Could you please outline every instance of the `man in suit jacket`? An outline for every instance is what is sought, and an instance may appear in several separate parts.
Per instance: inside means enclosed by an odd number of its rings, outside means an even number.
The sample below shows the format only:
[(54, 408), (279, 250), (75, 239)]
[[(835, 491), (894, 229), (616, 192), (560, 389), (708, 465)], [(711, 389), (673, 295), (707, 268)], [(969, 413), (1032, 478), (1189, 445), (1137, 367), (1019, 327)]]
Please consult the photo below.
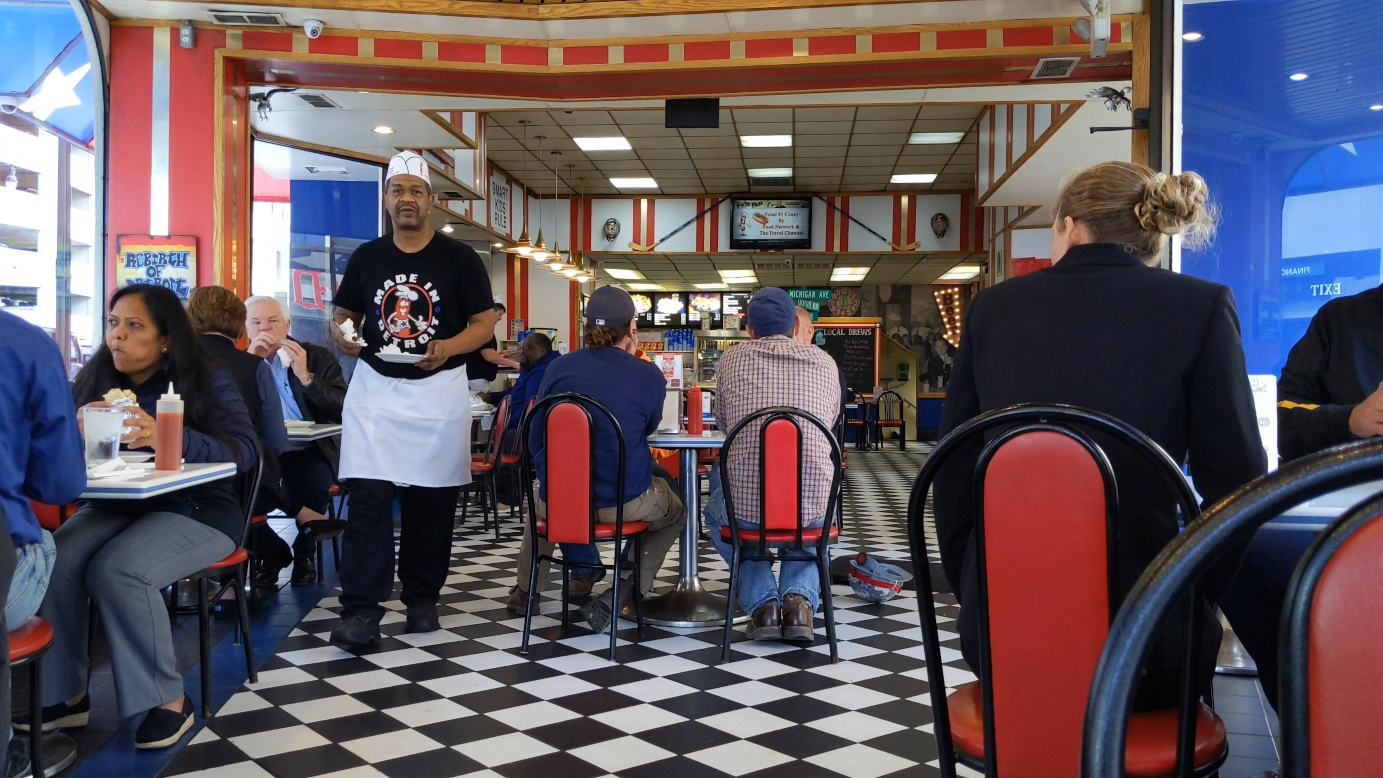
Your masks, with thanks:
[[(250, 342), (247, 351), (269, 365), (285, 420), (301, 420), (324, 423), (340, 423), (346, 387), (340, 364), (328, 349), (292, 339), (288, 334), (291, 320), (277, 298), (258, 296), (247, 299), (245, 326)], [(286, 545), (269, 531), (262, 539), (269, 547), (260, 574), (266, 585), (277, 581), (278, 569), (293, 561), (292, 584), (307, 585), (315, 582), (314, 539), (341, 526), (321, 523), (329, 501), (328, 491), (336, 475), (339, 459), (339, 437), (329, 437), (306, 443), (291, 443), (279, 459), (283, 476), (280, 507), (288, 515), (299, 518), (299, 532), (290, 557)]]

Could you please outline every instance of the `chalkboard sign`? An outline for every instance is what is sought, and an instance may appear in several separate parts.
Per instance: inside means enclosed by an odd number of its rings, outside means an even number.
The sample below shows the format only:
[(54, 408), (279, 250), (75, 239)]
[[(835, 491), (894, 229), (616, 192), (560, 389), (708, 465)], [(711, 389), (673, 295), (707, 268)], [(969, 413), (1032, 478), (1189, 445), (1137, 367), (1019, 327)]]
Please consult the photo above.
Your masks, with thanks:
[(855, 327), (818, 326), (815, 333), (815, 342), (832, 356), (845, 379), (847, 387), (854, 391), (866, 393), (871, 392), (876, 382), (876, 361), (878, 330), (877, 326)]

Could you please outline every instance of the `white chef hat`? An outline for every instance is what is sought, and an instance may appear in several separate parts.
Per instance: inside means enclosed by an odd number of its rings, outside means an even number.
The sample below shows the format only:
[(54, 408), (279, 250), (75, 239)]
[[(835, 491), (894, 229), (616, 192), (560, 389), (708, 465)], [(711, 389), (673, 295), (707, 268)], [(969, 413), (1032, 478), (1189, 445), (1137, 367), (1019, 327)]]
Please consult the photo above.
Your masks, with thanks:
[(418, 292), (412, 288), (407, 286), (395, 286), (396, 294), (411, 301), (416, 301), (420, 298)]
[(428, 166), (423, 158), (415, 152), (404, 150), (393, 156), (389, 163), (386, 178), (386, 183), (396, 175), (412, 175), (420, 178), (427, 184), (430, 191), (430, 178)]

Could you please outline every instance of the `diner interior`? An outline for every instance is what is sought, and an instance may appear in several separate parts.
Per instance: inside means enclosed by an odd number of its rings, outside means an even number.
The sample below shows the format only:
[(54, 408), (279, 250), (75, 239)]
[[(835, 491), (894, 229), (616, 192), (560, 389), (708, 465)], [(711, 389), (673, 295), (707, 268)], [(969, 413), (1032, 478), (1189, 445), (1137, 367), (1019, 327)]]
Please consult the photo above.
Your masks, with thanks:
[[(91, 632), (88, 725), (44, 733), (39, 751), (47, 775), (391, 778), (1009, 775), (1025, 760), (1066, 775), (1299, 775), (1308, 700), (1289, 690), (1297, 656), (1283, 643), (1281, 708), (1227, 615), (1213, 682), (1195, 693), (1190, 669), (1166, 710), (1133, 712), (1132, 688), (1157, 624), (1182, 618), (1205, 570), (1235, 539), (1280, 550), (1305, 581), (1321, 542), (1355, 530), (1383, 472), (1383, 449), (1371, 445), (1278, 466), (1278, 383), (1290, 351), (1326, 299), (1378, 287), (1383, 240), (1371, 230), (1383, 181), (1377, 56), (1361, 50), (1383, 13), (1323, 1), (1310, 13), (1268, 0), (811, 1), (629, 0), (407, 3), (390, 0), (209, 3), (159, 0), (0, 1), (0, 28), (10, 13), (59, 43), (25, 49), (44, 63), (13, 94), (54, 73), (70, 79), (71, 100), (55, 107), (17, 100), (0, 115), (0, 165), (16, 182), (0, 190), (0, 307), (53, 335), (75, 380), (104, 342), (103, 300), (130, 281), (124, 250), (191, 250), (187, 287), (224, 286), (248, 304), (272, 297), (296, 340), (329, 352), (345, 387), (363, 363), (332, 337), (333, 301), (355, 250), (394, 231), (383, 203), (394, 155), (416, 152), (430, 173), (430, 227), (475, 251), (500, 313), (493, 348), (514, 358), (536, 332), (562, 360), (588, 346), (587, 306), (596, 290), (618, 286), (634, 301), (638, 350), (668, 381), (653, 461), (670, 471), (689, 517), (641, 607), (603, 635), (578, 617), (610, 584), (567, 602), (560, 567), (534, 597), (530, 619), (508, 606), (525, 575), (524, 535), (539, 532), (524, 453), (504, 448), (506, 421), (526, 411), (498, 398), (532, 368), (507, 364), (470, 400), (472, 480), (459, 497), (435, 631), (416, 631), (397, 576), (374, 645), (344, 646), (331, 635), (355, 614), (342, 600), (340, 536), (298, 539), (303, 525), (280, 509), (250, 516), (242, 556), (165, 589), (173, 646), (195, 721), (169, 748), (136, 748), (141, 721), (117, 707), (117, 662), (103, 626)], [(1220, 211), (1219, 237), (1205, 248), (1171, 240), (1153, 266), (1227, 285), (1232, 290), (1269, 473), (1215, 506), (1181, 502), (1181, 533), (1123, 602), (1084, 603), (1071, 525), (1082, 487), (1097, 494), (1099, 533), (1119, 510), (1115, 486), (1060, 480), (1072, 452), (1054, 447), (1016, 464), (996, 454), (991, 481), (1010, 476), (1026, 491), (984, 509), (984, 522), (1041, 513), (1021, 577), (1033, 581), (1032, 647), (1002, 643), (999, 618), (1017, 618), (996, 571), (984, 592), (986, 671), (963, 656), (960, 604), (943, 562), (930, 482), (956, 447), (942, 419), (973, 300), (984, 291), (1052, 267), (1062, 182), (1092, 164), (1109, 161), (1202, 172)], [(829, 418), (833, 493), (827, 593), (807, 641), (747, 640), (743, 611), (724, 627), (731, 575), (702, 514), (718, 490), (725, 429), (716, 429), (720, 359), (750, 339), (748, 309), (757, 289), (779, 287), (812, 323), (805, 340), (831, 356), (844, 391), (839, 418)], [(1097, 453), (1121, 433), (1100, 419), (1053, 408), (1009, 417), (1035, 434), (1055, 428)], [(14, 710), (26, 709), (47, 644), (10, 626)], [(340, 440), (343, 425), (298, 414), (287, 435), (298, 448)], [(333, 475), (321, 514), (351, 523), (351, 483)], [(92, 477), (82, 499), (144, 499), (145, 491)], [(792, 220), (786, 239), (737, 222), (773, 210)], [(81, 507), (34, 502), (41, 525), (55, 532)], [(279, 540), (312, 559), (311, 571), (267, 561)], [(1170, 480), (1191, 495), (1184, 467), (1150, 444)], [(1377, 626), (1327, 633), (1326, 641), (1367, 641)], [(1100, 536), (1097, 590), (1114, 578)], [(1009, 694), (1015, 668), (1044, 682)], [(1320, 108), (1354, 90), (1338, 116)]]

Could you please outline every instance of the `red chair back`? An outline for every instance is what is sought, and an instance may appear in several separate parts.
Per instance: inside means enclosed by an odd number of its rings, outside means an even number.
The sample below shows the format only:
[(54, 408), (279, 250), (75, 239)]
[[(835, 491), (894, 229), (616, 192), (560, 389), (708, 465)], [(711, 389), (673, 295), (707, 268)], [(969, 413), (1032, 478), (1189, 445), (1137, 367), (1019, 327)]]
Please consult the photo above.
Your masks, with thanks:
[(1383, 596), (1383, 500), (1377, 497), (1328, 527), (1299, 563), (1287, 599), (1286, 661), (1283, 666), (1282, 709), (1284, 775), (1352, 778), (1378, 775), (1383, 759), (1383, 742), (1377, 735), (1383, 727)]
[(779, 417), (765, 424), (762, 429), (761, 486), (763, 527), (770, 531), (778, 530), (793, 531), (801, 525), (801, 430), (791, 418)]
[[(592, 439), (591, 420), (587, 412), (576, 402), (556, 404), (548, 413), (546, 421), (546, 450), (550, 453), (546, 459), (547, 517), (547, 539), (559, 543), (590, 544), (591, 540), (591, 520), (593, 512), (592, 479)], [(555, 457), (552, 452), (561, 452)]]
[(51, 505), (37, 502), (31, 499), (30, 502), (31, 507), (41, 527), (51, 532), (57, 530), (61, 523), (62, 519), (61, 512), (59, 506)]
[(987, 760), (997, 751), (1005, 777), (1079, 775), (1081, 739), (1088, 692), (1109, 627), (1112, 584), (1117, 557), (1112, 557), (1112, 475), (1095, 444), (1051, 427), (1000, 438), (985, 452), (993, 456), (979, 470), (983, 483), (982, 520), (977, 521), (981, 584), (981, 644), (988, 657), (988, 671), (980, 676), (987, 703)]
[(491, 437), (486, 446), (483, 458), (485, 464), (494, 464), (498, 458), (504, 431), (506, 427), (511, 403), (509, 396), (504, 396), (497, 408), (491, 431)]

